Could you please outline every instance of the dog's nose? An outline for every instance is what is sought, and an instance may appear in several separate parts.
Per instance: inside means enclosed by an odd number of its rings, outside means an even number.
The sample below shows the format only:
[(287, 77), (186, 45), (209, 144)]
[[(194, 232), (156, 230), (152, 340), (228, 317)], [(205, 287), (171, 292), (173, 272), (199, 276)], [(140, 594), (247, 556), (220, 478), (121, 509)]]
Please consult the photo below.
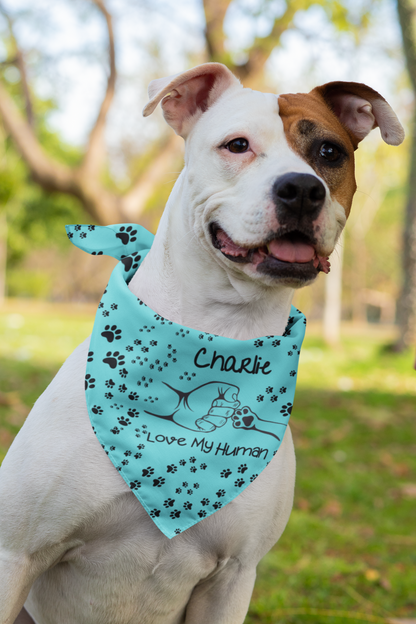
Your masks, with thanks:
[(296, 173), (291, 172), (279, 177), (274, 183), (272, 191), (274, 201), (278, 209), (282, 207), (299, 216), (303, 215), (307, 215), (311, 217), (317, 216), (324, 203), (326, 195), (325, 187), (318, 178), (310, 174)]

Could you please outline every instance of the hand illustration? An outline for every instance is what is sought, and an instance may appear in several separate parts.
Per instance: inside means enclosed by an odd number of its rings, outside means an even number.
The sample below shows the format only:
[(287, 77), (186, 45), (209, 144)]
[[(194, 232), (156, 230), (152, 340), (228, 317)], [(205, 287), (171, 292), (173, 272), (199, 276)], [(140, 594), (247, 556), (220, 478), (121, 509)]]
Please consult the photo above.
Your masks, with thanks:
[(224, 426), (228, 419), (234, 415), (235, 411), (240, 405), (240, 401), (238, 400), (239, 388), (235, 385), (219, 382), (209, 382), (198, 387), (193, 390), (186, 393), (176, 389), (165, 383), (177, 396), (178, 402), (170, 414), (165, 415), (153, 413), (149, 411), (145, 412), (160, 419), (168, 420), (184, 428), (194, 431), (212, 432), (219, 428)]

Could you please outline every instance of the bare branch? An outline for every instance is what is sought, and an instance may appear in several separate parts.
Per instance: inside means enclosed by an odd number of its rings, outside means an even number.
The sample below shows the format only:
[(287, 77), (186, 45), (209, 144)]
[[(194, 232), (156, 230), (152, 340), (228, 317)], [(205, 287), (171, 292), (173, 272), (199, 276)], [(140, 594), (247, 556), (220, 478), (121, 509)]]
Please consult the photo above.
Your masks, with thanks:
[(225, 62), (225, 52), (224, 45), (225, 37), (223, 29), (223, 25), (226, 13), (232, 0), (203, 0), (206, 23), (205, 36), (208, 53), (210, 61)]
[(151, 196), (157, 185), (161, 180), (163, 173), (169, 170), (169, 166), (171, 166), (181, 153), (183, 142), (178, 136), (172, 134), (168, 141), (144, 172), (122, 198), (122, 206), (124, 214), (130, 219), (136, 220), (144, 210), (147, 201)]
[(11, 62), (16, 65), (19, 70), (21, 78), (21, 83), (24, 97), (27, 119), (29, 124), (33, 129), (34, 125), (34, 118), (30, 92), (27, 79), (26, 67), (23, 54), (17, 42), (14, 32), (14, 22), (1, 3), (0, 4), (0, 11), (6, 19), (8, 26), (10, 35), (15, 46), (16, 56)]
[(107, 27), (109, 42), (108, 46), (110, 71), (108, 79), (106, 92), (103, 100), (94, 126), (91, 131), (84, 159), (81, 167), (88, 176), (98, 177), (102, 168), (106, 151), (104, 145), (104, 135), (106, 118), (115, 94), (116, 69), (114, 35), (111, 15), (107, 10), (103, 0), (91, 0), (105, 17)]

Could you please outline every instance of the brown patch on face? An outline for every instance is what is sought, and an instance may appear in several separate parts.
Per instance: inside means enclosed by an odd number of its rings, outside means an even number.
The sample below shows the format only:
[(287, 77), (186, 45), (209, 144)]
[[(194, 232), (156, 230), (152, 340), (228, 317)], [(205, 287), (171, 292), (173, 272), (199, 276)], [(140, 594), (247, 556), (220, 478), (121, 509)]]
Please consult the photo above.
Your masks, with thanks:
[[(279, 113), (282, 120), (287, 141), (289, 145), (300, 157), (304, 159), (327, 184), (331, 193), (331, 197), (338, 201), (345, 209), (346, 217), (349, 214), (356, 185), (354, 171), (354, 145), (350, 135), (336, 117), (319, 93), (309, 94), (288, 94), (279, 96)], [(324, 156), (328, 153), (328, 147), (332, 152), (340, 155), (332, 161)], [(335, 147), (334, 151), (331, 145)]]

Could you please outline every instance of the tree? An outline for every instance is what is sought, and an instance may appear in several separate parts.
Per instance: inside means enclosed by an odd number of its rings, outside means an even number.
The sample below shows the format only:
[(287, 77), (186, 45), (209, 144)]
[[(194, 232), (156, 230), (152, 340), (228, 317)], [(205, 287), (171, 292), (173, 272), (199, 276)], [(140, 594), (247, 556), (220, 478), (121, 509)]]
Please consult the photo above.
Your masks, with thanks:
[[(21, 94), (25, 104), (19, 108), (5, 87), (0, 82), (0, 114), (8, 131), (25, 162), (34, 181), (47, 191), (64, 193), (76, 197), (93, 220), (101, 224), (140, 219), (147, 202), (167, 165), (177, 153), (178, 143), (173, 134), (142, 174), (124, 193), (117, 191), (117, 184), (106, 185), (103, 181), (103, 174), (106, 164), (106, 153), (104, 135), (107, 116), (115, 94), (117, 73), (116, 64), (116, 49), (112, 18), (103, 0), (89, 0), (101, 14), (106, 23), (108, 38), (108, 77), (106, 91), (80, 163), (71, 167), (60, 162), (45, 151), (37, 134), (33, 110), (24, 57), (14, 33), (13, 19), (0, 7), (8, 22), (12, 44), (7, 62), (19, 68), (21, 79)], [(277, 15), (275, 4), (269, 0), (261, 0), (256, 11), (245, 6), (244, 0), (203, 0), (205, 20), (204, 38), (206, 47), (205, 60), (225, 63), (247, 86), (256, 87), (262, 84), (265, 65), (272, 52), (279, 44), (282, 33), (294, 26), (297, 13), (311, 8), (309, 0), (288, 0), (283, 6), (283, 12)], [(244, 62), (237, 62), (227, 49), (224, 24), (228, 10), (232, 4), (249, 13), (254, 19), (267, 14), (270, 28), (268, 35), (254, 37), (251, 46), (245, 52)], [(321, 6), (329, 18), (341, 30), (352, 26), (346, 6), (334, 0), (317, 0), (312, 4)], [(368, 6), (361, 17), (363, 22), (368, 17), (370, 6)]]
[[(394, 348), (399, 351), (413, 344), (416, 338), (416, 107), (414, 107), (411, 134), (412, 140), (408, 182), (408, 187), (405, 218), (403, 233), (403, 284), (401, 294), (398, 301), (398, 317), (400, 332), (400, 337)], [(416, 39), (415, 35), (416, 23), (416, 0), (397, 0), (397, 7), (402, 36), (407, 69), (415, 99), (416, 97)]]

